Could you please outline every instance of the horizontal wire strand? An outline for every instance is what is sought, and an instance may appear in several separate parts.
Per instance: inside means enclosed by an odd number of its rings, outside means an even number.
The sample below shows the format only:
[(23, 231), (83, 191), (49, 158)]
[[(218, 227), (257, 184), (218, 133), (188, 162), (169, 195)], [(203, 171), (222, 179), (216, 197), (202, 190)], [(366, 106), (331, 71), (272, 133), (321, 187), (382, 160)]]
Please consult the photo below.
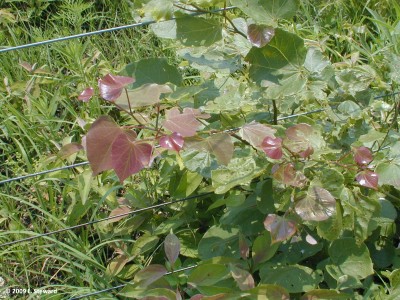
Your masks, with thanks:
[[(120, 285), (105, 289), (91, 293), (90, 293), (76, 297), (70, 298), (70, 300), (76, 300), (86, 298), (91, 296), (96, 295), (110, 291), (114, 291), (113, 290), (122, 288), (128, 285), (130, 283), (126, 283)], [(170, 275), (176, 273), (182, 272), (188, 270), (190, 270), (198, 266), (196, 265), (192, 265), (194, 266), (190, 266), (178, 269), (178, 270), (167, 272), (164, 276)]]
[[(78, 34), (69, 36), (61, 37), (43, 41), (27, 44), (16, 46), (0, 49), (0, 53), (3, 53), (18, 50), (39, 46), (75, 39), (85, 37), (107, 33), (127, 29), (138, 27), (147, 26), (152, 24), (157, 23), (157, 21), (148, 21), (144, 22), (126, 25), (105, 29), (83, 33)], [(196, 16), (211, 13), (216, 13), (234, 9), (235, 5), (223, 8), (209, 11), (209, 12), (202, 11), (189, 14), (186, 16)], [(160, 23), (172, 20), (176, 20), (180, 18), (170, 18), (172, 19), (161, 21), (158, 23)]]
[(187, 201), (196, 198), (201, 198), (213, 194), (212, 192), (205, 193), (191, 196), (180, 199), (162, 203), (143, 208), (128, 212), (100, 219), (76, 225), (46, 233), (44, 233), (10, 242), (0, 244), (0, 247), (8, 246), (34, 240), (40, 238), (68, 231), (102, 222), (126, 216), (131, 215), (150, 210), (173, 204)]

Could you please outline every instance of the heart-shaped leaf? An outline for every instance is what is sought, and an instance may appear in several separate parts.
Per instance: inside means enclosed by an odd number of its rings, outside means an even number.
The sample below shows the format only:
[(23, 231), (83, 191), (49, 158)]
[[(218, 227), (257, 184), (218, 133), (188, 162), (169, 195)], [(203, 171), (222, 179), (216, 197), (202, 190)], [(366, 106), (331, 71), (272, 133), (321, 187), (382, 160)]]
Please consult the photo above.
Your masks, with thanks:
[(261, 147), (268, 157), (272, 158), (273, 159), (279, 159), (281, 158), (283, 154), (282, 149), (282, 139), (278, 137), (274, 138), (267, 136), (263, 141), (261, 145)]
[(161, 137), (159, 143), (161, 147), (171, 150), (179, 152), (183, 147), (184, 141), (183, 137), (179, 133), (175, 132), (170, 135), (168, 135)]
[(123, 133), (123, 134), (118, 135), (112, 145), (111, 158), (112, 156), (112, 166), (121, 182), (131, 175), (137, 173), (149, 164), (152, 152), (153, 147), (149, 144), (142, 142), (136, 142), (138, 141), (131, 142), (127, 134)]
[(295, 234), (297, 230), (296, 223), (292, 220), (288, 220), (280, 216), (273, 214), (269, 214), (266, 218), (264, 222), (264, 226), (266, 230), (268, 230), (271, 234), (271, 242), (274, 243), (287, 240), (289, 238)]
[(116, 100), (121, 95), (122, 91), (126, 86), (135, 82), (135, 79), (131, 77), (121, 76), (109, 74), (98, 80), (98, 84), (100, 92), (101, 97), (105, 99), (105, 100), (112, 101)]
[(313, 128), (309, 125), (304, 123), (300, 123), (290, 127), (286, 131), (286, 135), (284, 141), (285, 146), (291, 151), (298, 154), (301, 157), (305, 158), (309, 156), (313, 153), (313, 144), (312, 140), (315, 133)]
[(361, 147), (357, 147), (353, 149), (354, 153), (354, 159), (356, 163), (360, 166), (368, 165), (373, 159), (373, 156), (371, 151), (369, 148), (362, 146)]
[(248, 26), (248, 27), (247, 33), (248, 39), (254, 47), (261, 48), (268, 44), (274, 36), (275, 34), (275, 30), (274, 28), (270, 26), (252, 24)]
[(376, 190), (378, 187), (378, 183), (379, 179), (378, 174), (370, 170), (364, 170), (357, 174), (356, 179), (359, 184), (365, 187), (371, 188)]
[(164, 248), (167, 258), (171, 265), (173, 265), (177, 259), (180, 253), (180, 242), (176, 235), (169, 233), (165, 239), (164, 244)]
[(298, 215), (304, 220), (309, 221), (322, 221), (327, 219), (335, 213), (336, 209), (336, 201), (330, 192), (320, 187), (315, 186), (311, 186), (308, 190), (307, 195), (298, 201), (295, 206), (295, 210)]
[(259, 147), (267, 136), (274, 138), (275, 138), (274, 134), (276, 130), (272, 128), (254, 121), (249, 124), (243, 125), (239, 132), (239, 136), (249, 143), (254, 147)]
[(94, 90), (93, 87), (89, 87), (87, 88), (83, 91), (82, 91), (78, 97), (78, 100), (85, 102), (89, 102), (89, 101), (93, 95), (94, 94)]
[(307, 179), (304, 175), (304, 174), (296, 170), (293, 164), (291, 163), (286, 163), (288, 164), (283, 164), (275, 166), (272, 170), (273, 172), (273, 178), (287, 185), (298, 187), (303, 187)]
[(201, 124), (196, 118), (203, 118), (205, 119), (211, 116), (207, 114), (203, 114), (197, 109), (188, 108), (184, 108), (183, 112), (181, 113), (178, 108), (173, 108), (166, 112), (166, 119), (163, 123), (164, 127), (173, 132), (176, 132), (180, 134), (184, 137), (189, 137), (195, 135), (198, 128)]

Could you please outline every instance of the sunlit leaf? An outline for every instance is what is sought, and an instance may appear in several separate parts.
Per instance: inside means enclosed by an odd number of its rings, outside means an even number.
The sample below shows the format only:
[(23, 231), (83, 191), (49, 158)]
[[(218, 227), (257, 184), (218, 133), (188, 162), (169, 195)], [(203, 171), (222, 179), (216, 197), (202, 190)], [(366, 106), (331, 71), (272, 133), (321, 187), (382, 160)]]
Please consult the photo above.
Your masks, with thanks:
[(164, 127), (173, 132), (176, 132), (180, 134), (184, 137), (187, 137), (195, 135), (197, 130), (201, 124), (196, 118), (207, 118), (211, 117), (207, 114), (203, 114), (197, 109), (188, 108), (184, 108), (182, 114), (177, 107), (171, 109), (166, 112), (166, 119), (163, 123)]
[(288, 239), (296, 233), (297, 229), (296, 223), (292, 220), (288, 220), (280, 216), (273, 214), (269, 214), (264, 221), (264, 225), (265, 229), (269, 231), (271, 233), (272, 243), (274, 243), (287, 240)]
[(276, 130), (272, 128), (254, 121), (249, 124), (243, 125), (239, 132), (239, 136), (249, 143), (254, 147), (258, 147), (262, 145), (263, 140), (267, 137), (275, 138), (274, 134)]
[(292, 152), (297, 153), (300, 157), (305, 158), (309, 157), (314, 151), (314, 146), (320, 145), (321, 141), (320, 135), (309, 125), (304, 123), (300, 123), (290, 127), (286, 131), (286, 135), (283, 141), (284, 145)]
[(237, 284), (240, 290), (244, 291), (247, 290), (254, 288), (255, 284), (255, 282), (251, 274), (247, 271), (239, 268), (232, 264), (230, 264), (230, 271), (231, 275)]
[(330, 192), (320, 187), (315, 186), (311, 186), (308, 190), (307, 195), (296, 203), (295, 208), (296, 213), (304, 220), (309, 221), (322, 221), (327, 219), (335, 213), (336, 209), (336, 201)]
[(257, 47), (259, 48), (263, 47), (271, 41), (275, 34), (275, 30), (274, 28), (270, 26), (252, 24), (248, 26), (248, 30), (247, 35), (248, 35), (248, 39), (252, 44), (252, 45)]
[(374, 189), (377, 189), (378, 187), (378, 183), (379, 179), (378, 174), (370, 170), (364, 170), (362, 171), (356, 175), (356, 179), (359, 184), (366, 187)]
[(173, 265), (177, 259), (180, 253), (180, 242), (176, 235), (175, 235), (171, 233), (166, 236), (166, 237), (164, 241), (164, 248), (167, 258), (171, 265)]
[(366, 165), (367, 165), (373, 160), (373, 156), (371, 151), (369, 148), (362, 146), (361, 147), (357, 147), (353, 149), (354, 153), (354, 159), (357, 164), (361, 166)]
[(282, 164), (275, 166), (272, 170), (274, 179), (287, 185), (298, 187), (303, 187), (307, 179), (304, 175), (304, 174), (299, 171), (297, 171), (292, 163), (285, 163), (287, 164)]
[(111, 154), (112, 146), (116, 138), (125, 132), (107, 116), (102, 116), (93, 123), (90, 128), (87, 134), (86, 138), (87, 156), (91, 166), (94, 176), (105, 170), (113, 169)]
[(155, 264), (156, 265), (150, 265), (141, 270), (137, 273), (136, 274), (134, 278), (134, 282), (139, 283), (141, 287), (145, 287), (156, 281), (162, 277), (167, 273), (167, 271), (164, 266)]
[(200, 286), (209, 286), (214, 284), (220, 281), (230, 273), (226, 265), (220, 264), (213, 264), (203, 264), (198, 266), (189, 274), (188, 281), (189, 284), (195, 287)]
[(106, 100), (113, 101), (115, 100), (121, 95), (122, 91), (126, 86), (135, 82), (135, 79), (131, 77), (120, 76), (116, 75), (108, 74), (102, 78), (98, 80), (98, 84), (100, 92), (100, 96)]
[(277, 137), (278, 138), (273, 138), (269, 136), (267, 136), (263, 141), (261, 145), (262, 150), (266, 153), (267, 156), (273, 159), (279, 159), (281, 158), (283, 154), (282, 149), (282, 139)]
[(137, 89), (131, 90), (127, 90), (120, 95), (117, 99), (115, 99), (114, 103), (124, 110), (128, 111), (133, 108), (141, 107), (146, 106), (153, 105), (160, 102), (161, 94), (171, 93), (172, 89), (167, 85), (149, 84), (145, 84)]
[(379, 164), (375, 170), (379, 177), (379, 184), (381, 185), (385, 184), (394, 186), (395, 188), (400, 189), (400, 165), (397, 163), (391, 163), (381, 162), (383, 163), (379, 163)]
[(308, 234), (307, 234), (306, 238), (306, 242), (311, 245), (316, 245), (318, 243), (313, 236), (312, 236)]
[(126, 134), (120, 134), (115, 140), (112, 145), (112, 166), (121, 182), (131, 175), (137, 173), (149, 164), (152, 152), (153, 147), (149, 144), (143, 142), (131, 141)]
[(186, 140), (186, 147), (189, 149), (195, 149), (201, 151), (205, 151), (210, 153), (214, 155), (219, 163), (225, 165), (229, 164), (230, 160), (232, 159), (234, 148), (232, 140), (230, 135), (226, 133), (217, 133), (210, 136), (206, 138), (196, 137)]
[(184, 141), (183, 136), (176, 132), (174, 132), (170, 135), (162, 136), (159, 141), (160, 146), (164, 148), (178, 152), (182, 149), (184, 144)]
[(81, 92), (79, 96), (78, 95), (78, 100), (85, 102), (88, 102), (90, 100), (94, 93), (94, 91), (93, 87), (89, 87), (87, 88)]

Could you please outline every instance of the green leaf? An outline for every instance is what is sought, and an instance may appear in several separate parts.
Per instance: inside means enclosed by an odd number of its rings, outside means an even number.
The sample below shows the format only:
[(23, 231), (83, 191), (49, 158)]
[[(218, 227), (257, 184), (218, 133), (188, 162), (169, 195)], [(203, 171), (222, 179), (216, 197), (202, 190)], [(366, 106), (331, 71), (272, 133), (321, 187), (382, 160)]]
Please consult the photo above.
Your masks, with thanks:
[(238, 243), (238, 239), (239, 229), (232, 227), (228, 228), (224, 228), (219, 226), (212, 226), (204, 235), (200, 241), (198, 246), (198, 250), (200, 258), (204, 260), (218, 256), (234, 257), (238, 258), (240, 256), (239, 252)]
[(248, 290), (254, 288), (255, 283), (253, 278), (251, 274), (247, 271), (237, 267), (236, 265), (230, 264), (229, 267), (231, 275), (234, 279), (238, 286), (240, 290), (245, 291), (243, 290)]
[(212, 170), (218, 169), (218, 164), (216, 159), (212, 157), (212, 155), (208, 152), (202, 152), (204, 151), (199, 152), (196, 150), (190, 150), (188, 151), (184, 151), (181, 155), (184, 162), (185, 167), (192, 172), (196, 172), (206, 178), (211, 178), (211, 174)]
[(215, 19), (207, 19), (200, 17), (184, 17), (176, 19), (177, 27), (177, 37), (183, 45), (188, 46), (209, 46), (213, 44), (222, 39), (222, 27), (219, 21)]
[(339, 203), (337, 203), (336, 206), (336, 212), (333, 216), (328, 219), (324, 221), (318, 222), (317, 227), (317, 232), (320, 237), (330, 241), (332, 241), (340, 237), (341, 233), (342, 233), (343, 225), (341, 207)]
[(271, 235), (268, 231), (264, 231), (264, 233), (256, 238), (253, 243), (252, 252), (252, 258), (255, 266), (257, 266), (262, 263), (266, 261), (267, 261), (273, 257), (278, 249), (280, 244), (278, 243), (272, 243)]
[(142, 287), (146, 287), (152, 283), (156, 281), (162, 277), (167, 273), (167, 271), (164, 266), (154, 264), (156, 265), (150, 265), (147, 267), (141, 270), (135, 275), (134, 282), (137, 283)]
[(327, 290), (319, 289), (317, 290), (313, 290), (306, 293), (299, 299), (302, 300), (317, 300), (315, 299), (322, 300), (336, 300), (334, 299), (342, 300), (348, 300), (350, 295), (341, 293), (337, 292), (339, 291), (331, 290)]
[(347, 100), (343, 102), (338, 106), (337, 110), (346, 116), (346, 117), (350, 117), (354, 119), (360, 118), (361, 116), (362, 111), (359, 105), (354, 102), (350, 100)]
[(305, 68), (312, 73), (316, 73), (318, 74), (322, 72), (330, 63), (329, 60), (324, 59), (322, 53), (319, 49), (312, 47), (308, 49), (304, 64)]
[(274, 200), (273, 182), (272, 178), (268, 178), (258, 183), (255, 190), (257, 207), (263, 214), (267, 214), (272, 213), (275, 211)]
[(157, 236), (145, 235), (143, 235), (137, 239), (133, 245), (132, 251), (130, 252), (131, 256), (136, 256), (141, 255), (155, 248), (158, 243), (159, 239)]
[(182, 84), (182, 76), (179, 71), (176, 67), (170, 65), (165, 58), (148, 58), (126, 65), (126, 66), (123, 72), (125, 75), (136, 78), (136, 82), (129, 86), (130, 90), (131, 89), (137, 88), (145, 84), (150, 84), (155, 83), (160, 85), (168, 83), (171, 83), (178, 86)]
[(178, 257), (180, 253), (180, 242), (177, 236), (172, 233), (171, 233), (166, 236), (166, 237), (164, 241), (164, 250), (168, 260), (172, 266), (174, 264)]
[(87, 170), (83, 172), (77, 177), (78, 187), (79, 192), (82, 203), (82, 205), (85, 205), (88, 198), (91, 187), (92, 179), (92, 172), (89, 170)]
[(229, 275), (229, 269), (225, 265), (221, 264), (204, 264), (195, 268), (189, 275), (188, 280), (188, 284), (189, 284), (195, 287), (202, 286), (210, 286), (224, 279)]
[(258, 286), (253, 289), (247, 291), (245, 292), (249, 293), (257, 298), (254, 299), (263, 300), (273, 300), (277, 299), (284, 300), (290, 300), (290, 298), (289, 294), (286, 289), (285, 290), (282, 286), (269, 284), (259, 284)]
[(294, 16), (297, 10), (298, 6), (298, 1), (294, 0), (254, 0), (250, 1), (236, 0), (231, 0), (231, 4), (239, 8), (246, 14), (256, 22), (276, 27), (279, 19), (289, 19)]
[(353, 277), (357, 279), (363, 279), (370, 275), (374, 274), (373, 266), (367, 246), (363, 244), (358, 245), (355, 239), (351, 238), (344, 238), (333, 241), (328, 250), (329, 255), (331, 263), (339, 269), (342, 275), (348, 275)]
[(178, 198), (182, 198), (186, 197), (190, 195), (197, 189), (201, 182), (203, 178), (200, 174), (187, 171), (184, 171), (181, 175), (181, 176), (178, 180), (178, 182), (174, 182), (174, 186), (170, 186), (170, 191), (173, 197)]
[(323, 278), (322, 273), (315, 271), (310, 268), (303, 266), (299, 265), (283, 266), (274, 266), (266, 265), (260, 268), (260, 277), (262, 283), (276, 284), (281, 286), (285, 288), (289, 293), (295, 293), (306, 292), (316, 288)]
[(262, 48), (252, 48), (248, 55), (247, 54), (246, 59), (251, 64), (250, 71), (250, 77), (259, 84), (265, 81), (279, 84), (281, 79), (300, 73), (303, 64), (306, 56), (306, 50), (303, 39), (296, 35), (280, 29), (276, 29), (274, 37), (268, 45)]
[(375, 170), (375, 171), (378, 175), (379, 183), (379, 185), (391, 185), (397, 189), (400, 189), (400, 165), (396, 163), (390, 162), (392, 163), (381, 162), (383, 163), (379, 163)]

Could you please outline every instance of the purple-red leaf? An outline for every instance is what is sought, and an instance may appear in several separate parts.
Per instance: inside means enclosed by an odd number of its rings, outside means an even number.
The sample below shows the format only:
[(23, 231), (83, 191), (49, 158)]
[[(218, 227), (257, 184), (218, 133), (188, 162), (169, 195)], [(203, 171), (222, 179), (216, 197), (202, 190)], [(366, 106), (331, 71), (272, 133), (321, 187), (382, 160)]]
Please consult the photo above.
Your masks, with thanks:
[(309, 125), (304, 123), (300, 123), (290, 127), (286, 131), (286, 135), (284, 141), (285, 146), (293, 153), (297, 153), (300, 157), (305, 158), (309, 157), (314, 151), (312, 145), (312, 141), (314, 133), (313, 128)]
[(121, 182), (131, 175), (137, 173), (149, 164), (152, 152), (153, 147), (149, 144), (142, 142), (136, 142), (138, 141), (131, 142), (127, 134), (123, 133), (118, 136), (115, 140), (112, 145), (111, 158), (112, 156), (112, 166)]
[[(114, 217), (115, 215), (115, 218), (110, 219), (108, 222), (110, 223), (117, 222), (122, 219), (128, 216), (128, 214), (131, 210), (132, 209), (128, 206), (124, 205), (119, 207), (118, 207), (111, 211), (109, 217)], [(123, 216), (116, 217), (116, 216), (124, 214), (123, 215)]]
[(94, 176), (105, 170), (113, 169), (111, 154), (112, 146), (115, 140), (119, 135), (125, 132), (107, 116), (102, 116), (93, 123), (86, 136), (86, 142), (87, 156), (92, 168)]
[(138, 272), (136, 274), (134, 278), (134, 282), (139, 283), (140, 287), (144, 288), (145, 287), (156, 281), (162, 277), (167, 273), (167, 271), (164, 266), (155, 264), (156, 265), (150, 265), (146, 267)]
[(161, 137), (159, 143), (161, 147), (171, 150), (179, 152), (183, 147), (184, 141), (183, 137), (179, 133), (175, 132), (170, 135), (165, 136)]
[(246, 260), (249, 256), (249, 250), (250, 250), (246, 240), (243, 234), (240, 233), (239, 236), (239, 248), (240, 254), (242, 259)]
[(181, 113), (178, 108), (173, 108), (166, 112), (166, 119), (163, 123), (164, 127), (173, 132), (176, 132), (180, 134), (184, 137), (189, 137), (195, 135), (198, 128), (201, 124), (196, 118), (203, 118), (205, 119), (211, 116), (207, 114), (203, 114), (197, 109), (188, 108), (184, 108), (183, 112)]
[(77, 152), (83, 149), (83, 145), (75, 142), (73, 142), (65, 145), (59, 150), (58, 155), (60, 158), (64, 159)]
[(268, 230), (271, 234), (271, 242), (274, 243), (282, 241), (284, 241), (294, 235), (297, 229), (296, 224), (293, 220), (287, 220), (284, 218), (274, 214), (269, 214), (266, 218), (264, 222), (264, 226), (266, 230)]
[(213, 154), (216, 158), (219, 163), (224, 165), (228, 165), (232, 158), (234, 150), (234, 146), (230, 135), (226, 133), (218, 133), (210, 136), (206, 138), (196, 137), (185, 140), (187, 149), (195, 149), (201, 151), (205, 151)]
[(274, 134), (276, 130), (272, 128), (254, 121), (249, 124), (243, 125), (239, 132), (239, 136), (249, 143), (254, 147), (259, 147), (262, 143), (266, 137), (268, 137), (275, 138)]
[(94, 93), (94, 91), (93, 87), (89, 87), (87, 88), (83, 91), (82, 91), (78, 97), (78, 100), (85, 102), (88, 102), (90, 100)]
[(282, 139), (278, 137), (274, 138), (267, 136), (263, 141), (261, 145), (261, 147), (268, 157), (272, 158), (273, 159), (279, 159), (281, 158), (283, 154), (282, 149)]
[(247, 33), (248, 39), (254, 47), (261, 48), (268, 44), (274, 36), (275, 34), (275, 30), (273, 27), (262, 25), (251, 24), (248, 27)]
[(361, 166), (367, 165), (373, 160), (373, 156), (371, 151), (369, 148), (362, 146), (360, 147), (358, 147), (354, 148), (354, 159), (357, 164)]
[(278, 166), (273, 168), (273, 178), (280, 182), (290, 186), (301, 187), (304, 185), (307, 179), (304, 175), (304, 174), (296, 170), (293, 164), (292, 163), (288, 163), (286, 164), (282, 164)]
[(135, 82), (135, 79), (131, 77), (120, 76), (109, 74), (98, 80), (98, 84), (100, 92), (101, 97), (105, 99), (106, 100), (113, 101), (115, 100), (121, 95), (122, 91), (126, 86)]
[(295, 210), (298, 215), (304, 220), (309, 221), (322, 221), (327, 219), (335, 213), (336, 209), (336, 201), (330, 192), (320, 187), (315, 186), (311, 186), (308, 190), (307, 195), (298, 201), (295, 206)]
[(174, 264), (178, 257), (180, 252), (180, 242), (176, 235), (169, 233), (165, 239), (164, 244), (164, 248), (167, 258), (171, 265), (175, 265)]
[(378, 174), (370, 170), (364, 170), (357, 174), (356, 179), (359, 184), (365, 187), (371, 188), (376, 190), (378, 187), (378, 178), (379, 180)]

